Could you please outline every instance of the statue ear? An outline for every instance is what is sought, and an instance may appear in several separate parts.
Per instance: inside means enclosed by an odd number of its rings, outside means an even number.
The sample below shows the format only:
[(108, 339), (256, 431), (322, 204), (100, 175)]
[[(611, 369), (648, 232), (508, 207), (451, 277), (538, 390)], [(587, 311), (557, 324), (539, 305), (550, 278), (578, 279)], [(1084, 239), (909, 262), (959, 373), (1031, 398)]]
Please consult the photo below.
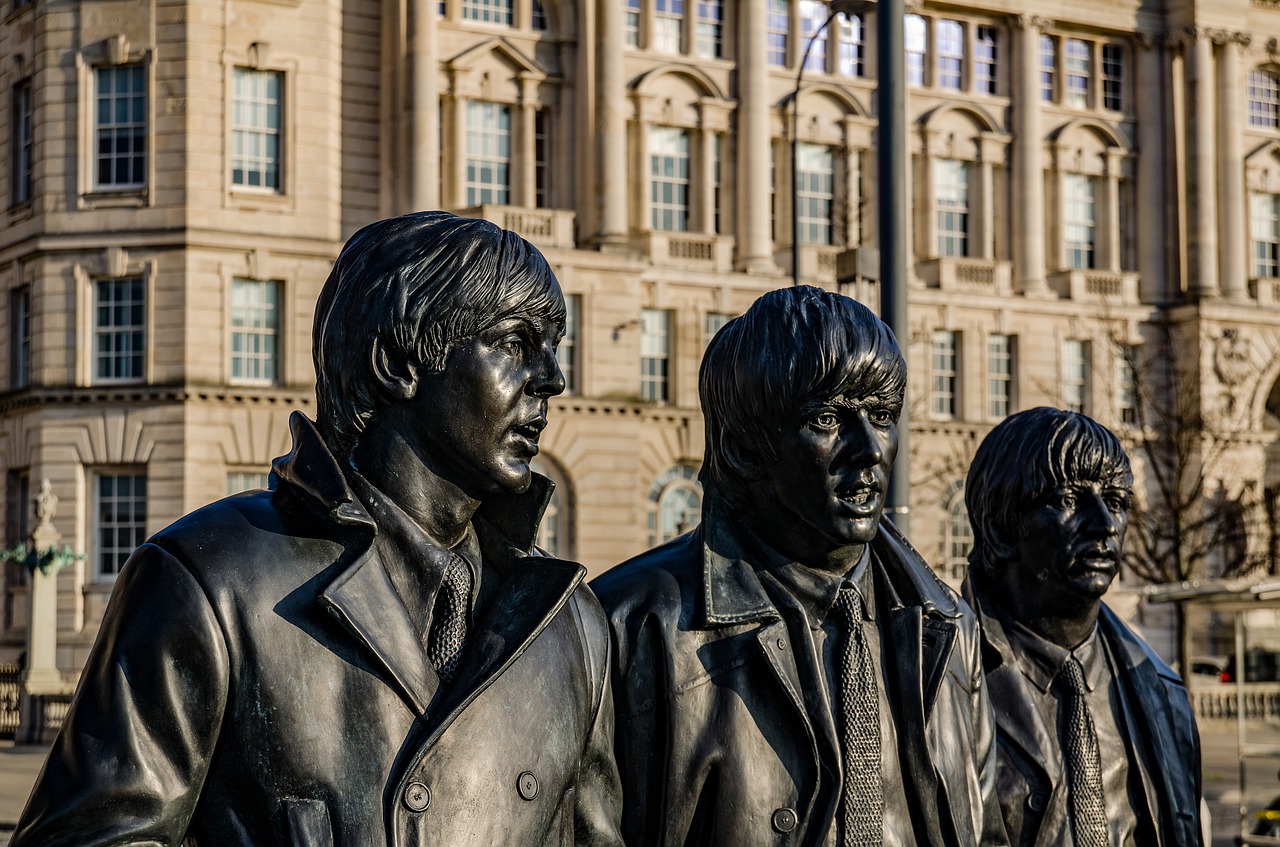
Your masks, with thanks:
[(371, 351), (371, 371), (377, 383), (387, 395), (396, 400), (408, 400), (415, 396), (418, 386), (418, 368), (404, 355), (389, 351), (381, 338), (374, 338)]
[(1016, 539), (1008, 537), (1009, 533), (990, 524), (986, 529), (986, 543), (994, 559), (998, 561), (1009, 561), (1015, 557)]

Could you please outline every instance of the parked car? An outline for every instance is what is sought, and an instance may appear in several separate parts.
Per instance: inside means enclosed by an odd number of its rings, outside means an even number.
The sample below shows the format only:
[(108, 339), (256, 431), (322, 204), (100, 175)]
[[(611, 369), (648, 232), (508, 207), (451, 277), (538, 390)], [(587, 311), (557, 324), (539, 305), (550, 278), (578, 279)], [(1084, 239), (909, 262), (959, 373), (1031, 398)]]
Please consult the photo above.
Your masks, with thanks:
[(1192, 658), (1191, 665), (1192, 681), (1197, 683), (1224, 682), (1230, 681), (1223, 678), (1230, 661), (1228, 656), (1197, 656)]
[[(1280, 680), (1280, 652), (1266, 650), (1259, 648), (1252, 648), (1245, 652), (1245, 682), (1271, 682)], [(1230, 656), (1220, 676), (1221, 682), (1235, 682), (1237, 675), (1235, 656)]]

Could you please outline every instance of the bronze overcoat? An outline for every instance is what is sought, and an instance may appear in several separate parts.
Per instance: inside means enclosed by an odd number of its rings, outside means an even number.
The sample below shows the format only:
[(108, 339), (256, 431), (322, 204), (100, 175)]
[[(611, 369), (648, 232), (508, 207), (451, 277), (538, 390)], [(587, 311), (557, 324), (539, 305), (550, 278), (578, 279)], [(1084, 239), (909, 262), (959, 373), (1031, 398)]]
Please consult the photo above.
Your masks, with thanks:
[(501, 588), (470, 636), (468, 651), (452, 685), (443, 690), (372, 543), (377, 526), (348, 488), (337, 464), (308, 420), (294, 414), (294, 452), (276, 462), (272, 490), (228, 498), (189, 515), (142, 545), (124, 568), (70, 711), (16, 831), (13, 846), (177, 845), (188, 835), (207, 847), (434, 845), (616, 845), (619, 841), (606, 621), (577, 564), (532, 555), (533, 531), (550, 489), (485, 504), (475, 522), (485, 560), (502, 574)]
[[(1126, 731), (1141, 766), (1147, 806), (1154, 817), (1154, 829), (1159, 847), (1201, 847), (1201, 770), (1199, 737), (1189, 695), (1179, 676), (1103, 603), (1098, 618), (1099, 633), (1116, 669), (1120, 704)], [(1057, 847), (1071, 844), (1067, 783), (1057, 728), (1045, 724), (1030, 695), (1029, 683), (1021, 670), (982, 578), (973, 571), (962, 589), (980, 616), (983, 632), (985, 674), (996, 717), (999, 796), (1008, 834), (1014, 847)]]
[[(823, 845), (834, 820), (839, 794), (839, 754), (809, 718), (786, 625), (742, 551), (720, 502), (711, 502), (698, 529), (621, 565), (592, 582), (614, 629), (614, 674), (618, 719), (618, 761), (624, 788), (623, 835), (630, 847), (762, 847), (766, 845)], [(995, 792), (994, 728), (980, 670), (976, 619), (963, 601), (943, 585), (888, 521), (883, 521), (872, 548), (888, 692), (916, 843), (923, 847), (967, 847), (1005, 844)]]

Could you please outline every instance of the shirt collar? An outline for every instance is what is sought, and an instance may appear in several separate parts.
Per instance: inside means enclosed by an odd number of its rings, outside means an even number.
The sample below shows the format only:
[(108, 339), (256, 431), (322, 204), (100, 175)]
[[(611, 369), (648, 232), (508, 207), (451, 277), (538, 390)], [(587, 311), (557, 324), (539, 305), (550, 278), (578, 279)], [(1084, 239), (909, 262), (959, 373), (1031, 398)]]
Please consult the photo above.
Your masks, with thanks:
[(1018, 621), (1004, 620), (1004, 628), (1023, 674), (1042, 691), (1048, 691), (1069, 657), (1074, 657), (1081, 664), (1087, 689), (1092, 692), (1102, 680), (1106, 664), (1096, 623), (1084, 641), (1070, 651), (1047, 640)]
[(747, 528), (742, 528), (743, 545), (749, 549), (754, 559), (762, 565), (765, 573), (793, 598), (804, 613), (811, 628), (820, 628), (830, 613), (840, 589), (847, 584), (856, 590), (863, 599), (864, 618), (868, 620), (875, 620), (870, 561), (870, 545), (864, 545), (862, 553), (853, 567), (845, 573), (833, 573), (810, 567), (791, 560), (764, 542)]

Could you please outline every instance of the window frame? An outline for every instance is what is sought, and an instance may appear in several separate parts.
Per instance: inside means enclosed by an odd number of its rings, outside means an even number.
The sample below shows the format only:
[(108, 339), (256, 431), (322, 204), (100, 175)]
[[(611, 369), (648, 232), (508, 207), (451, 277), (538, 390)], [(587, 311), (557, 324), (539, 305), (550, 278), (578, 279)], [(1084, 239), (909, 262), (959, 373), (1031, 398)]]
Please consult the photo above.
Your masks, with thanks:
[[(509, 28), (514, 26), (515, 0), (461, 0), (460, 9), (461, 20), (470, 24), (481, 24)], [(505, 15), (505, 20), (501, 20), (497, 17)]]
[[(725, 45), (726, 19), (726, 3), (722, 0), (692, 0), (695, 6), (694, 45), (694, 54), (700, 58), (721, 59), (726, 57)], [(713, 14), (703, 14), (717, 11), (719, 15)]]
[[(117, 579), (130, 554), (146, 540), (149, 499), (148, 470), (145, 464), (95, 467), (90, 473), (91, 485), (90, 507), (92, 528), (90, 538), (91, 581), (99, 583), (111, 583)], [(142, 513), (139, 521), (137, 513), (130, 515), (135, 519), (128, 522), (112, 521), (110, 529), (119, 532), (121, 527), (131, 527), (136, 541), (131, 547), (121, 547), (118, 533), (111, 547), (103, 546), (103, 531), (102, 482), (106, 477), (118, 480), (129, 477), (134, 484), (140, 479), (142, 484)], [(109, 572), (104, 569), (104, 552), (109, 549), (114, 552), (115, 568)], [(131, 501), (136, 502), (138, 498), (132, 490), (128, 496)]]
[[(464, 111), (463, 190), (467, 209), (486, 205), (510, 205), (512, 200), (514, 159), (514, 109), (510, 103), (474, 99), (466, 101)], [(505, 174), (505, 184), (496, 177), (491, 180), (479, 179), (480, 175), (486, 171)], [(486, 149), (490, 141), (495, 141), (498, 147), (496, 152)], [(473, 124), (473, 117), (482, 116), (485, 125)], [(489, 126), (492, 116), (497, 116), (498, 127)], [(473, 166), (478, 177), (472, 178)], [(505, 117), (505, 129), (501, 124)]]
[(960, 402), (961, 334), (956, 330), (934, 329), (930, 337), (930, 416), (936, 420), (956, 420), (960, 415)]
[(1246, 84), (1247, 122), (1249, 128), (1280, 129), (1280, 74), (1266, 67), (1257, 67), (1248, 72)]
[(766, 64), (772, 67), (790, 67), (790, 55), (792, 51), (790, 18), (791, 8), (791, 0), (766, 0), (765, 27), (766, 51)]
[(1280, 194), (1258, 191), (1250, 192), (1250, 270), (1253, 278), (1280, 278)]
[(1109, 111), (1122, 112), (1125, 106), (1125, 98), (1124, 94), (1125, 78), (1126, 52), (1123, 45), (1113, 42), (1103, 42), (1100, 47), (1099, 73), (1101, 101), (1102, 108)]
[[(1099, 235), (1099, 222), (1098, 215), (1100, 178), (1094, 175), (1071, 172), (1063, 174), (1062, 223), (1063, 259), (1067, 268), (1074, 270), (1092, 270), (1098, 267)], [(1088, 233), (1087, 241), (1076, 237), (1076, 233)], [(1089, 210), (1088, 216), (1074, 214), (1085, 209)], [(1087, 186), (1087, 191), (1079, 190)]]
[[(649, 225), (653, 231), (682, 233), (691, 231), (694, 193), (693, 164), (693, 131), (686, 127), (663, 124), (648, 124), (645, 128), (647, 141), (646, 150), (648, 161), (645, 169), (649, 208)], [(670, 200), (666, 200), (665, 186), (671, 186)]]
[(569, 395), (581, 394), (581, 376), (580, 331), (582, 324), (582, 295), (574, 293), (564, 293), (564, 299), (566, 308), (565, 331), (557, 350), (557, 360), (564, 378), (565, 386), (564, 394)]
[[(795, 170), (798, 180), (793, 199), (798, 204), (797, 215), (801, 245), (818, 246), (838, 245), (838, 233), (832, 223), (838, 196), (839, 150), (831, 145), (807, 142), (799, 142), (793, 147), (798, 159)], [(822, 158), (820, 164), (830, 163), (828, 168), (817, 167), (806, 168), (806, 164), (816, 161), (814, 156)]]
[[(150, 286), (147, 274), (133, 274), (128, 276), (100, 278), (92, 280), (90, 306), (91, 311), (90, 382), (94, 385), (118, 385), (144, 383), (148, 377), (148, 346), (150, 342)], [(141, 322), (104, 327), (100, 320), (103, 303), (101, 297), (103, 286), (117, 286), (126, 283), (136, 285), (140, 291), (140, 301), (137, 305), (141, 313)], [(117, 336), (126, 333), (137, 335), (137, 351), (129, 350), (130, 359), (136, 355), (138, 363), (137, 372), (122, 376), (100, 376), (100, 365), (104, 352), (100, 348), (100, 339), (106, 335)], [(113, 351), (106, 351), (112, 361), (121, 357)], [(118, 305), (113, 301), (106, 306), (114, 310)], [(130, 309), (135, 306), (131, 297), (127, 302)]]
[[(233, 277), (230, 288), (230, 299), (228, 311), (228, 345), (227, 374), (229, 384), (242, 385), (272, 386), (281, 384), (283, 373), (283, 345), (284, 283), (279, 280), (263, 280), (244, 277)], [(260, 325), (254, 322), (237, 324), (238, 313), (269, 308), (267, 323)], [(236, 373), (238, 359), (248, 371), (248, 366), (257, 363), (271, 371), (270, 376), (248, 376)], [(271, 351), (265, 354), (258, 350), (249, 350), (248, 342), (254, 339), (273, 342)], [(251, 291), (270, 294), (266, 299), (255, 298), (245, 302), (237, 302), (237, 293)], [(246, 341), (237, 352), (237, 337)]]
[(32, 331), (31, 296), (32, 287), (29, 283), (10, 290), (9, 297), (9, 343), (10, 359), (8, 387), (10, 391), (25, 388), (31, 385), (31, 353)]
[[(938, 18), (933, 21), (934, 79), (934, 87), (941, 90), (960, 91), (965, 89), (966, 51), (965, 24), (960, 20), (949, 18)], [(944, 41), (947, 49), (944, 50)]]
[[(131, 61), (93, 66), (89, 72), (88, 173), (88, 182), (93, 193), (107, 194), (120, 193), (135, 193), (147, 190), (151, 183), (151, 173), (154, 159), (153, 148), (152, 81), (150, 77), (150, 63), (143, 61)], [(142, 151), (136, 154), (139, 159), (140, 179), (124, 182), (102, 181), (100, 141), (103, 133), (117, 128), (138, 130), (141, 140)], [(125, 72), (136, 72), (141, 82), (141, 93), (128, 92), (130, 99), (140, 99), (141, 120), (131, 120), (118, 123), (103, 124), (100, 111), (102, 103), (99, 87), (104, 75), (109, 74), (114, 77)], [(133, 157), (135, 153), (131, 150), (128, 156)], [(114, 153), (110, 161), (115, 162)]]
[(997, 96), (999, 87), (998, 79), (999, 65), (999, 28), (993, 24), (975, 24), (973, 28), (972, 51), (972, 92), (982, 94)]
[(1062, 106), (1084, 110), (1092, 107), (1092, 83), (1094, 74), (1092, 48), (1092, 42), (1086, 39), (1069, 37), (1064, 40), (1063, 51), (1063, 77)]
[[(908, 86), (924, 87), (930, 84), (928, 69), (929, 37), (929, 23), (925, 17), (917, 14), (906, 14), (904, 18), (904, 78)], [(913, 28), (918, 28), (918, 32), (912, 32)]]
[(643, 308), (640, 315), (640, 386), (639, 395), (642, 402), (661, 404), (669, 403), (672, 396), (671, 383), (672, 339), (673, 312), (667, 309)]
[[(990, 333), (988, 337), (987, 352), (987, 420), (998, 421), (1009, 416), (1015, 410), (1017, 349), (1016, 336), (1006, 333)], [(998, 345), (997, 339), (1003, 343)]]
[(14, 84), (10, 101), (11, 111), (11, 206), (21, 206), (31, 202), (34, 188), (34, 102), (32, 77), (25, 77)]
[[(231, 68), (229, 153), (228, 158), (229, 169), (228, 182), (232, 192), (269, 195), (284, 195), (287, 190), (286, 178), (287, 110), (287, 79), (285, 71), (271, 68), (260, 68), (237, 64)], [(270, 97), (241, 99), (238, 84), (241, 76), (275, 80), (277, 91), (274, 103), (276, 127), (237, 123), (238, 107), (243, 103), (248, 109), (258, 105), (257, 99), (262, 99), (266, 108), (270, 108)], [(274, 138), (275, 146), (274, 162), (268, 154), (256, 158), (264, 171), (273, 163), (275, 170), (275, 185), (262, 184), (254, 185), (247, 182), (236, 182), (237, 162), (250, 159), (250, 155), (237, 153), (237, 139), (242, 138), (261, 138), (265, 146)], [(245, 174), (253, 172), (245, 168)]]
[(1067, 410), (1089, 415), (1091, 406), (1089, 395), (1091, 390), (1090, 379), (1090, 363), (1091, 353), (1089, 341), (1084, 339), (1065, 338), (1061, 346), (1061, 365), (1062, 407)]
[[(974, 188), (971, 161), (938, 157), (933, 159), (933, 195), (932, 202), (935, 219), (935, 249), (937, 256), (945, 258), (962, 258), (969, 257), (972, 243), (973, 192)], [(960, 228), (948, 225), (958, 220)], [(955, 176), (961, 176), (962, 180), (951, 180)]]

